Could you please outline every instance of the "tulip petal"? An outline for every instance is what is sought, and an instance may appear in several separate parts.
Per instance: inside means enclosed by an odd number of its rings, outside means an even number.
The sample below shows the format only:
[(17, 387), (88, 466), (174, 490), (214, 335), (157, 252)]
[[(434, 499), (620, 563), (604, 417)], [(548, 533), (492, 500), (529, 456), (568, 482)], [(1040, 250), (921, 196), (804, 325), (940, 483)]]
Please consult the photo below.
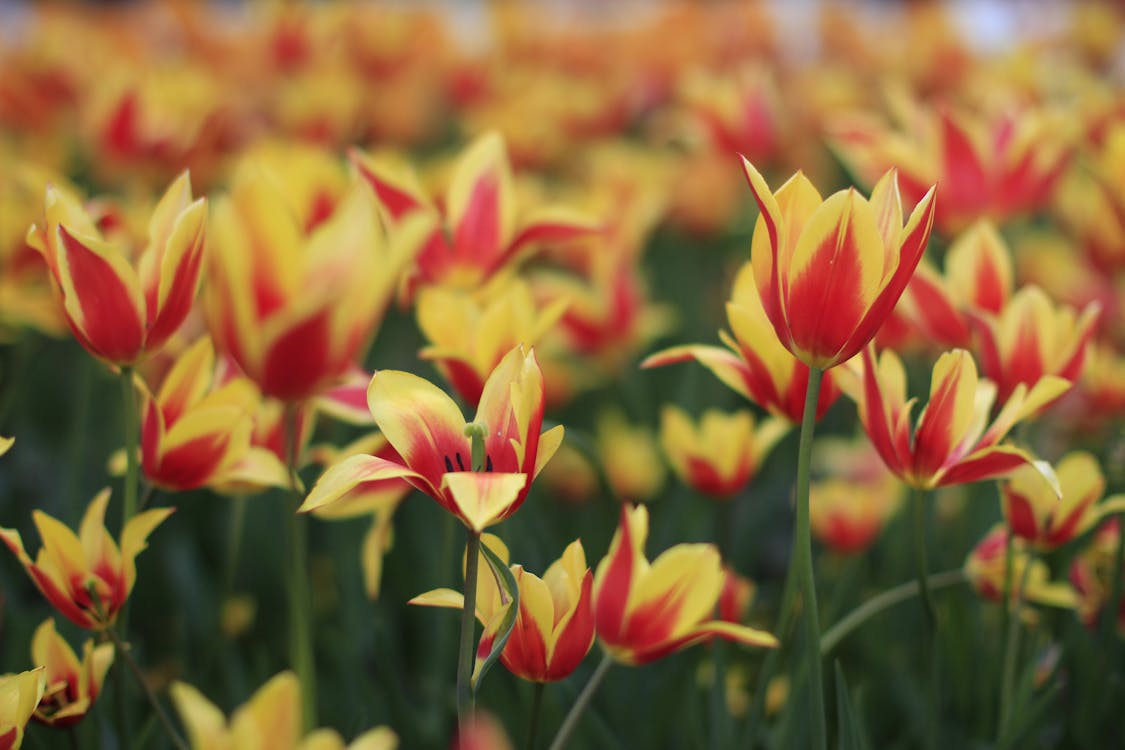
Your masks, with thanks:
[(510, 514), (527, 483), (528, 475), (519, 473), (492, 473), (467, 471), (447, 473), (442, 476), (441, 490), (447, 490), (453, 506), (451, 510), (473, 531), (479, 532)]
[(405, 466), (379, 457), (367, 455), (354, 455), (327, 469), (318, 480), (297, 511), (302, 513), (315, 511), (338, 502), (347, 502), (354, 491), (365, 485), (391, 480), (415, 478), (421, 476)]

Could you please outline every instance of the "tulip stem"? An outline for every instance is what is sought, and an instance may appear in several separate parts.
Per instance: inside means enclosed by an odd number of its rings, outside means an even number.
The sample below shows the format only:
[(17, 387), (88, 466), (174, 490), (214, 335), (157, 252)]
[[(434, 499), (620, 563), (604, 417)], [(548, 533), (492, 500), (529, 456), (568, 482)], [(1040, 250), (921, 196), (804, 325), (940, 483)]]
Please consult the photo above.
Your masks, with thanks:
[(1008, 617), (1006, 641), (1003, 661), (997, 741), (999, 742), (1008, 732), (1011, 719), (1013, 697), (1015, 686), (1015, 676), (1020, 646), (1021, 626), (1021, 611), (1024, 599), (1024, 592), (1029, 574), (1035, 559), (1029, 554), (1020, 575), (1018, 587), (1014, 592), (1015, 599)]
[(566, 747), (578, 723), (600, 685), (613, 662), (611, 655), (606, 652), (565, 718), (548, 750), (561, 750)]
[[(839, 643), (873, 616), (897, 604), (919, 595), (921, 588), (917, 579), (904, 583), (882, 592), (858, 606), (826, 631), (820, 642), (821, 656), (825, 657), (837, 647)], [(933, 591), (966, 582), (967, 578), (960, 568), (929, 575), (926, 582), (928, 590)]]
[(121, 368), (120, 380), (122, 388), (123, 414), (125, 437), (126, 472), (123, 489), (122, 531), (135, 514), (137, 509), (139, 472), (138, 457), (139, 431), (140, 425), (133, 378), (134, 371), (130, 365)]
[[(289, 573), (286, 577), (289, 598), (290, 661), (301, 685), (302, 707), (302, 725), (307, 731), (316, 725), (316, 675), (312, 649), (311, 599), (309, 585), (307, 525), (303, 516), (295, 512), (295, 507), (283, 507), (287, 521)], [(300, 441), (299, 405), (289, 404), (286, 408), (284, 420), (287, 462), (291, 489), (298, 507), (303, 499), (298, 472)]]
[(929, 584), (927, 541), (926, 537), (927, 515), (927, 495), (925, 491), (920, 489), (915, 489), (913, 495), (914, 546), (916, 565), (916, 579), (929, 629), (932, 634), (936, 626), (936, 610)]
[(809, 674), (809, 706), (812, 747), (816, 750), (827, 750), (827, 735), (820, 650), (820, 633), (811, 547), (810, 512), (809, 508), (811, 452), (820, 386), (824, 370), (810, 366), (800, 434), (797, 471), (796, 519), (790, 576), (797, 576), (800, 585), (805, 631), (805, 659)]
[(546, 682), (535, 682), (533, 686), (533, 691), (532, 702), (529, 717), (529, 728), (526, 745), (526, 750), (534, 750), (536, 743), (543, 699)]
[(459, 730), (463, 733), (470, 723), (474, 710), (474, 695), (471, 680), (473, 670), (476, 611), (476, 599), (480, 550), (480, 533), (469, 529), (467, 533), (464, 598), (461, 616), (461, 625), (456, 684), (456, 693)]
[(152, 690), (139, 666), (132, 656), (127, 646), (121, 639), (114, 627), (107, 627), (105, 631), (115, 646), (116, 658), (121, 659), (125, 662), (156, 715), (168, 738), (178, 750), (190, 750), (187, 744), (174, 727), (168, 715)]

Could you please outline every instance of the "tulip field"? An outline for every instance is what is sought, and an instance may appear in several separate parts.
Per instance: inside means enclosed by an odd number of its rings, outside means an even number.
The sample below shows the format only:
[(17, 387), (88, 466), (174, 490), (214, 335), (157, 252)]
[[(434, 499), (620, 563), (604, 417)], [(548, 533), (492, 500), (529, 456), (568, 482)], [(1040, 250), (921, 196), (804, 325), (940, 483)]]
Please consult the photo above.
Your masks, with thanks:
[(823, 2), (435, 3), (15, 3), (0, 3), (0, 749), (233, 750), (1031, 749), (1125, 747), (1125, 10), (1113, 3)]

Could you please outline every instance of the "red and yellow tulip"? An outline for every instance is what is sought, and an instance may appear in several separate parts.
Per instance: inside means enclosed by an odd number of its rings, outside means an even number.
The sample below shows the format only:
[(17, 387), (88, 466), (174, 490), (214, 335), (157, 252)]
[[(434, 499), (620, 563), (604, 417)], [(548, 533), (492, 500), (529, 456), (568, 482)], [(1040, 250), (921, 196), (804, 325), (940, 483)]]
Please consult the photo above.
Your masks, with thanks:
[(46, 688), (34, 715), (35, 720), (48, 725), (61, 728), (72, 726), (86, 716), (101, 691), (108, 670), (114, 660), (114, 645), (107, 642), (95, 647), (92, 638), (84, 642), (81, 662), (67, 642), (57, 633), (53, 619), (46, 619), (36, 630), (33, 636), (31, 650), (33, 663), (44, 669)]
[(680, 408), (668, 404), (661, 412), (660, 438), (664, 452), (677, 476), (686, 484), (702, 494), (721, 499), (729, 498), (741, 490), (754, 476), (771, 449), (792, 426), (785, 420), (773, 417), (756, 424), (752, 413), (743, 410), (728, 414), (715, 410), (706, 411), (697, 424)]
[(361, 483), (387, 479), (404, 479), (429, 495), (471, 529), (477, 532), (506, 518), (520, 508), (531, 482), (559, 447), (564, 433), (561, 425), (540, 434), (543, 411), (543, 378), (532, 350), (520, 346), (511, 350), (491, 373), (484, 386), (474, 424), (485, 428), (481, 466), (473, 466), (472, 441), (466, 432), (468, 425), (456, 403), (443, 391), (418, 376), (403, 371), (382, 370), (373, 377), (368, 392), (368, 403), (377, 426), (402, 458), (401, 463), (369, 455), (352, 456), (324, 473), (302, 505), (301, 511), (313, 511), (345, 496)]
[(229, 719), (194, 687), (182, 682), (173, 683), (170, 695), (185, 727), (191, 750), (338, 750), (394, 750), (398, 745), (398, 737), (388, 727), (379, 727), (366, 732), (346, 746), (337, 731), (321, 728), (304, 736), (301, 728), (300, 683), (292, 672), (281, 672), (256, 691), (249, 701), (234, 711)]
[[(1100, 526), (1089, 544), (1072, 560), (1068, 578), (1078, 594), (1078, 615), (1087, 627), (1094, 627), (1102, 616), (1103, 609), (1111, 603), (1115, 572), (1116, 551), (1120, 542), (1121, 527), (1119, 518), (1110, 518)], [(1119, 635), (1125, 636), (1125, 597), (1117, 603), (1116, 628)]]
[(56, 609), (79, 627), (100, 631), (111, 625), (131, 592), (136, 579), (135, 558), (146, 546), (148, 535), (173, 512), (174, 508), (157, 508), (139, 513), (126, 523), (118, 546), (105, 528), (104, 518), (110, 492), (106, 489), (99, 493), (88, 505), (77, 535), (57, 520), (38, 510), (33, 511), (32, 516), (41, 536), (42, 546), (34, 563), (26, 552), (19, 531), (0, 528), (0, 538), (17, 557), (37, 587)]
[[(1010, 596), (1013, 601), (1018, 598), (1038, 604), (1066, 608), (1074, 608), (1079, 604), (1075, 589), (1068, 583), (1050, 581), (1050, 571), (1046, 563), (1032, 556), (1021, 539), (1014, 539), (1011, 571), (1011, 579), (1007, 578), (1007, 549), (1009, 533), (1004, 524), (996, 524), (971, 551), (964, 564), (963, 569), (970, 583), (982, 597), (991, 601), (1002, 601), (1006, 581), (1010, 581)], [(1021, 581), (1025, 582), (1022, 592), (1019, 587)]]
[(158, 486), (173, 490), (188, 490), (207, 485), (222, 485), (236, 481), (248, 473), (248, 466), (261, 467), (253, 474), (275, 486), (285, 486), (289, 480), (285, 467), (263, 448), (251, 446), (254, 411), (258, 403), (257, 390), (247, 378), (237, 376), (220, 383), (212, 343), (206, 336), (191, 346), (173, 365), (155, 395), (144, 389), (141, 438), (142, 467), (148, 480)]
[(1067, 380), (1048, 374), (1029, 387), (1018, 384), (989, 425), (988, 418), (996, 397), (996, 385), (980, 378), (970, 353), (959, 348), (942, 354), (933, 368), (929, 403), (921, 412), (912, 430), (910, 413), (915, 400), (907, 400), (906, 374), (900, 359), (888, 349), (877, 360), (873, 348), (864, 350), (860, 376), (854, 380), (844, 378), (849, 395), (856, 401), (865, 431), (888, 468), (911, 487), (926, 489), (1003, 477), (1022, 466), (1035, 466), (1043, 475), (1054, 477), (1049, 467), (1019, 447), (999, 444), (1016, 423), (1031, 416), (1071, 387)]
[(201, 277), (207, 217), (205, 198), (193, 201), (189, 178), (186, 171), (170, 185), (153, 210), (148, 226), (148, 244), (137, 253), (104, 239), (91, 216), (66, 192), (48, 186), (46, 194), (46, 226), (32, 226), (27, 242), (42, 253), (60, 292), (65, 318), (78, 341), (94, 356), (114, 365), (131, 365), (159, 349), (180, 326), (192, 307)]
[(495, 132), (478, 137), (461, 155), (443, 200), (435, 201), (425, 194), (413, 173), (358, 152), (352, 152), (352, 160), (375, 191), (381, 205), (396, 224), (417, 213), (429, 215), (431, 232), (416, 237), (417, 264), (414, 283), (424, 285), (448, 285), (470, 289), (477, 287), (511, 264), (522, 252), (541, 242), (563, 240), (589, 233), (593, 228), (586, 219), (563, 209), (553, 208), (528, 209), (518, 205), (512, 172), (502, 138)]
[(45, 690), (45, 671), (42, 667), (19, 673), (0, 676), (0, 750), (19, 750), (23, 742), (25, 728), (32, 716)]
[(1056, 306), (1039, 287), (1027, 286), (1018, 291), (996, 315), (983, 314), (972, 317), (978, 334), (981, 368), (984, 374), (998, 384), (998, 399), (1006, 400), (1020, 384), (1030, 387), (1047, 375), (1057, 376), (1073, 383), (1080, 376), (1087, 343), (1092, 338), (1099, 313), (1099, 306), (1092, 302), (1078, 315), (1070, 307)]
[(845, 555), (858, 553), (868, 548), (901, 506), (902, 484), (886, 467), (879, 455), (865, 439), (851, 441), (829, 438), (818, 441), (813, 450), (813, 474), (825, 478), (813, 480), (810, 489), (810, 525), (815, 537), (834, 551)]
[[(676, 346), (651, 355), (642, 362), (641, 367), (646, 368), (693, 360), (703, 364), (726, 385), (771, 413), (795, 423), (801, 423), (809, 374), (809, 368), (780, 344), (763, 309), (751, 263), (745, 263), (737, 275), (731, 297), (726, 309), (733, 337), (722, 330), (719, 337), (728, 348), (704, 345)], [(817, 406), (817, 419), (821, 417), (841, 394), (831, 375), (822, 378)]]
[[(513, 628), (500, 657), (501, 663), (519, 678), (534, 682), (554, 682), (569, 676), (583, 660), (593, 644), (594, 626), (592, 603), (593, 574), (588, 567), (581, 542), (577, 539), (567, 547), (561, 558), (552, 563), (542, 579), (526, 571), (521, 565), (510, 565), (519, 589), (519, 608)], [(490, 653), (497, 632), (508, 606), (482, 553), (478, 574), (476, 614), (484, 629), (477, 651), (478, 663)], [(463, 594), (448, 589), (439, 589), (413, 598), (411, 604), (462, 609)], [(481, 539), (505, 564), (510, 554), (502, 541), (490, 534)]]
[(619, 526), (606, 556), (599, 565), (594, 580), (594, 608), (597, 636), (603, 647), (616, 661), (629, 665), (639, 665), (654, 661), (683, 648), (718, 637), (756, 647), (772, 648), (778, 645), (777, 639), (769, 633), (735, 623), (705, 619), (713, 613), (722, 593), (724, 578), (718, 550), (711, 544), (679, 544), (667, 550), (651, 563), (645, 557), (644, 548), (648, 532), (648, 512), (645, 506), (622, 506)]
[(754, 231), (751, 259), (764, 310), (779, 340), (792, 354), (807, 365), (825, 370), (852, 358), (873, 338), (900, 298), (925, 250), (933, 220), (935, 202), (932, 187), (918, 202), (905, 224), (896, 172), (887, 172), (875, 185), (869, 202), (854, 189), (838, 192), (825, 199), (800, 171), (774, 194), (752, 164), (743, 157), (743, 167), (761, 212)]
[(285, 401), (302, 401), (342, 380), (371, 337), (416, 246), (410, 236), (424, 230), (418, 224), (407, 224), (396, 239), (388, 238), (378, 218), (377, 203), (365, 182), (356, 180), (337, 204), (310, 208), (300, 201), (294, 206), (292, 180), (302, 176), (270, 167), (269, 162), (245, 162), (235, 177), (230, 195), (217, 200), (213, 210), (212, 255), (207, 298), (210, 328), (217, 347), (229, 355), (265, 395)]

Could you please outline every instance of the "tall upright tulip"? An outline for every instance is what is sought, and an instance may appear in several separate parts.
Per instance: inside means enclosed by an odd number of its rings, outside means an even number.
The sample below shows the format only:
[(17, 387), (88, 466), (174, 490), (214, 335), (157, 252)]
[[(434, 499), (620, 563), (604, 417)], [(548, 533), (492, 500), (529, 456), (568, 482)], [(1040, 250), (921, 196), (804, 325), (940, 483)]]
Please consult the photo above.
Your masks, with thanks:
[(874, 336), (899, 299), (924, 252), (932, 225), (935, 205), (932, 187), (915, 207), (904, 225), (896, 171), (888, 171), (873, 188), (870, 202), (853, 189), (838, 192), (825, 199), (800, 171), (774, 194), (751, 163), (743, 158), (743, 168), (761, 212), (754, 232), (751, 254), (755, 278), (765, 311), (781, 343), (806, 365), (824, 370), (852, 358)]

